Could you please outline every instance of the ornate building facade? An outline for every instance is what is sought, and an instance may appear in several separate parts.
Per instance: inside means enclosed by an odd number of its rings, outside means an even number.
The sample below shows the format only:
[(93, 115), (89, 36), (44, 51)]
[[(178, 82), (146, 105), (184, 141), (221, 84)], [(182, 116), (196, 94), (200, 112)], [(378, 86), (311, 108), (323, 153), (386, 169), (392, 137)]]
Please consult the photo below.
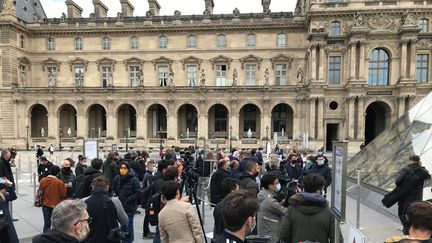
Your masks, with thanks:
[(428, 20), (432, 17), (432, 2), (428, 0), (353, 0), (349, 1), (327, 0), (298, 0), (295, 13), (272, 12), (270, 1), (262, 1), (263, 13), (243, 14), (238, 8), (227, 14), (213, 14), (214, 0), (205, 0), (205, 9), (202, 15), (184, 16), (178, 10), (171, 16), (159, 16), (160, 5), (157, 0), (148, 0), (150, 8), (145, 17), (133, 16), (134, 6), (127, 0), (121, 0), (122, 11), (115, 17), (107, 17), (108, 8), (99, 0), (93, 0), (94, 12), (84, 19), (81, 15), (83, 9), (71, 0), (66, 0), (67, 12), (55, 19), (48, 19), (35, 10), (32, 20), (22, 18), (11, 0), (3, 0), (0, 13), (1, 97), (0, 144), (4, 147), (14, 145), (21, 148), (37, 143), (42, 145), (59, 144), (65, 147), (81, 147), (85, 138), (99, 139), (99, 146), (109, 148), (112, 143), (122, 147), (127, 140), (129, 146), (139, 148), (177, 145), (184, 146), (196, 144), (224, 147), (257, 147), (270, 140), (293, 146), (302, 146), (306, 139), (312, 148), (331, 147), (331, 140), (349, 140), (351, 149), (357, 149), (361, 143), (370, 141), (430, 91), (432, 36)]

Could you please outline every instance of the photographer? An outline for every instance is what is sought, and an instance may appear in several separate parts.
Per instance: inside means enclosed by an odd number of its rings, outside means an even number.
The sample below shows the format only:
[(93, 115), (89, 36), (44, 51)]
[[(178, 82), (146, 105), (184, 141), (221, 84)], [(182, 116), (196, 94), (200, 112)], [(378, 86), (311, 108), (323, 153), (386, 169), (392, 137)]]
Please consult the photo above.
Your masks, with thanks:
[(17, 197), (13, 188), (12, 183), (8, 179), (4, 178), (0, 178), (0, 209), (2, 212), (0, 215), (0, 228), (3, 228), (0, 231), (0, 242), (17, 243), (19, 242), (17, 234), (10, 214), (8, 202), (16, 199)]
[(213, 174), (210, 181), (210, 185), (211, 203), (216, 204), (222, 201), (224, 195), (223, 195), (221, 186), (222, 182), (225, 178), (228, 178), (230, 174), (228, 170), (229, 170), (228, 161), (228, 157), (225, 157), (218, 162), (218, 170), (215, 172)]
[(115, 197), (110, 198), (108, 195), (109, 185), (109, 180), (102, 176), (99, 176), (93, 180), (91, 185), (92, 189), (92, 193), (90, 197), (82, 199), (87, 205), (87, 210), (90, 216), (93, 219), (90, 225), (90, 232), (86, 242), (88, 243), (109, 242), (118, 242), (122, 239), (116, 237), (118, 233), (119, 225), (126, 225), (128, 222), (128, 217), (119, 199)]

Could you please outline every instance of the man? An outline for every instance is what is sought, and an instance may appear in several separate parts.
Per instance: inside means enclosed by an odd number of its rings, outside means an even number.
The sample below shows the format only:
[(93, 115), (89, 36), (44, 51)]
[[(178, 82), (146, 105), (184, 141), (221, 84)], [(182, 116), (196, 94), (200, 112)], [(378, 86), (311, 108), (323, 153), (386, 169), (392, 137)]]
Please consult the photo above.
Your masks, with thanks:
[(49, 176), (49, 171), (53, 165), (50, 161), (49, 162), (45, 156), (41, 156), (43, 157), (40, 157), (40, 163), (38, 167), (39, 182), (42, 178)]
[(52, 213), (52, 229), (45, 233), (34, 237), (32, 240), (33, 243), (78, 243), (84, 241), (88, 235), (90, 231), (89, 224), (91, 219), (88, 214), (86, 210), (86, 205), (83, 201), (79, 200), (65, 200), (57, 205), (54, 209)]
[(79, 155), (78, 158), (78, 163), (75, 169), (75, 173), (76, 177), (78, 177), (83, 174), (86, 168), (87, 168), (86, 161), (86, 157), (85, 157), (81, 155)]
[(213, 174), (210, 181), (210, 185), (211, 203), (216, 204), (222, 201), (224, 195), (223, 194), (221, 188), (221, 184), (224, 179), (228, 177), (229, 177), (230, 174), (228, 170), (229, 169), (228, 162), (228, 157), (226, 157), (218, 161), (218, 170), (215, 172)]
[(292, 183), (297, 184), (294, 186), (300, 186), (301, 188), (302, 170), (302, 164), (300, 163), (298, 163), (298, 159), (297, 155), (292, 153), (288, 157), (288, 162), (285, 166), (286, 172), (287, 172), (288, 180)]
[[(222, 213), (223, 203), (223, 199), (222, 201), (217, 204), (216, 204), (215, 208), (213, 212), (214, 222), (213, 239), (217, 239), (223, 232), (225, 228), (225, 225), (223, 221)], [(224, 198), (231, 192), (239, 189), (239, 181), (233, 178), (227, 178), (222, 181), (221, 186), (221, 190), (223, 194), (223, 198)]]
[(13, 183), (13, 184), (12, 188), (15, 189), (15, 183), (10, 163), (11, 157), (12, 156), (10, 151), (6, 149), (4, 151), (3, 149), (1, 153), (0, 164), (0, 178), (6, 177), (9, 181)]
[[(163, 243), (204, 243), (204, 236), (199, 219), (193, 206), (188, 201), (180, 201), (181, 197), (178, 189), (180, 185), (174, 181), (168, 181), (163, 184), (162, 190), (162, 194), (167, 201), (165, 205), (159, 214), (159, 222), (160, 238)], [(189, 199), (187, 196), (185, 200)]]
[[(312, 173), (303, 178), (304, 184), (304, 192), (293, 195), (289, 200), (289, 206), (283, 220), (280, 230), (280, 240), (288, 243), (295, 242), (334, 242), (335, 226), (336, 222), (334, 216), (330, 210), (326, 199), (322, 195), (325, 184), (324, 178), (320, 174)], [(343, 238), (340, 234), (340, 242), (343, 243)]]
[(91, 161), (91, 166), (84, 171), (84, 174), (79, 177), (77, 177), (75, 181), (75, 185), (73, 186), (74, 190), (74, 197), (77, 198), (82, 198), (86, 197), (90, 195), (91, 187), (91, 183), (93, 179), (104, 174), (100, 171), (103, 163), (101, 159), (95, 158)]
[(324, 195), (325, 196), (327, 192), (327, 188), (331, 185), (332, 179), (332, 172), (328, 165), (327, 165), (325, 161), (325, 157), (323, 155), (319, 155), (315, 157), (316, 164), (314, 164), (310, 170), (306, 171), (307, 174), (316, 173), (320, 174), (325, 180)]
[(117, 242), (108, 238), (110, 231), (118, 228), (118, 224), (123, 225), (128, 224), (128, 217), (120, 201), (117, 197), (109, 197), (108, 193), (109, 185), (108, 186), (109, 181), (103, 176), (98, 176), (92, 182), (92, 196), (82, 199), (87, 205), (88, 214), (93, 218), (93, 223), (91, 224), (90, 233), (86, 241), (88, 243), (111, 242)]
[(36, 155), (38, 166), (40, 162), (40, 157), (42, 157), (44, 153), (41, 147), (39, 146), (41, 145), (37, 145), (37, 150)]
[(230, 166), (230, 177), (234, 178), (235, 179), (240, 180), (240, 165), (238, 161), (236, 160), (232, 160)]
[(241, 155), (241, 159), (239, 163), (240, 163), (240, 171), (242, 172), (246, 172), (247, 170), (247, 165), (249, 160), (252, 159), (255, 161), (256, 159), (252, 157), (251, 151), (248, 150), (246, 151)]
[(398, 188), (400, 192), (398, 196), (398, 215), (400, 219), (403, 226), (403, 230), (404, 234), (408, 234), (408, 223), (404, 216), (404, 212), (406, 207), (412, 202), (417, 201), (421, 201), (422, 199), (424, 182), (432, 177), (431, 176), (428, 170), (424, 168), (421, 164), (420, 157), (416, 155), (409, 156), (409, 164), (402, 169), (396, 179), (395, 183)]
[(62, 167), (58, 176), (59, 179), (64, 182), (67, 191), (66, 194), (66, 198), (72, 198), (73, 196), (73, 181), (75, 180), (75, 176), (72, 171), (71, 168), (71, 164), (69, 159), (65, 159), (62, 164)]
[[(146, 171), (144, 175), (144, 178), (142, 183), (142, 187), (143, 191), (148, 187), (150, 187), (153, 179), (154, 178), (153, 173), (156, 172), (157, 168), (155, 166), (155, 162), (151, 160), (150, 160), (146, 162)], [(149, 238), (147, 239), (153, 239), (154, 235), (155, 234), (151, 232), (149, 226), (149, 220), (147, 215), (144, 216), (143, 229), (143, 239)]]
[(114, 179), (119, 173), (118, 165), (114, 159), (115, 155), (113, 152), (109, 152), (107, 158), (103, 164), (103, 170), (102, 168), (103, 174), (109, 181), (110, 186), (109, 193), (111, 193), (114, 180)]
[(53, 156), (54, 150), (54, 146), (51, 144), (48, 149), (48, 150), (50, 154), (50, 156)]
[(263, 156), (262, 151), (263, 153), (263, 148), (261, 145), (258, 149), (258, 150), (255, 154), (256, 159), (257, 157), (258, 162), (262, 164), (263, 162), (264, 164)]
[(222, 202), (223, 202), (222, 214), (225, 225), (225, 229), (223, 233), (217, 239), (214, 243), (222, 243), (231, 242), (242, 243), (246, 242), (246, 236), (254, 230), (256, 223), (255, 217), (259, 209), (259, 202), (257, 198), (249, 192), (245, 190), (236, 190), (227, 195)]
[(432, 203), (427, 201), (419, 201), (410, 204), (407, 208), (404, 216), (408, 222), (408, 237), (404, 236), (405, 237), (398, 236), (390, 238), (385, 242), (398, 243), (410, 243), (418, 242), (431, 243), (432, 229)]
[(281, 190), (281, 185), (278, 180), (276, 176), (269, 174), (265, 174), (261, 179), (261, 185), (264, 189), (260, 191), (258, 195), (258, 199), (260, 202), (260, 210), (258, 214), (257, 225), (257, 229), (258, 235), (264, 235), (272, 237), (270, 243), (274, 243), (278, 242), (279, 237), (278, 235), (279, 231), (279, 227), (282, 221), (282, 217), (285, 213), (285, 209), (275, 198), (275, 194)]
[(245, 189), (250, 192), (254, 195), (257, 196), (259, 189), (258, 185), (256, 181), (256, 177), (258, 176), (260, 170), (258, 165), (256, 161), (250, 160), (247, 164), (247, 168), (245, 172), (241, 173), (240, 180), (240, 188)]

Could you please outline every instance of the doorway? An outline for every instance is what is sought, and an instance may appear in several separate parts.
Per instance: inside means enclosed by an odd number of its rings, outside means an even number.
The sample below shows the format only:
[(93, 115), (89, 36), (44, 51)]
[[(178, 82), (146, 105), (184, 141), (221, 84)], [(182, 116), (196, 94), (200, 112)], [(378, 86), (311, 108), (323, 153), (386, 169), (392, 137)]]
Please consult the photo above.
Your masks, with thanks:
[(334, 141), (338, 141), (338, 132), (339, 124), (335, 123), (328, 123), (326, 127), (326, 151), (332, 151), (332, 142)]

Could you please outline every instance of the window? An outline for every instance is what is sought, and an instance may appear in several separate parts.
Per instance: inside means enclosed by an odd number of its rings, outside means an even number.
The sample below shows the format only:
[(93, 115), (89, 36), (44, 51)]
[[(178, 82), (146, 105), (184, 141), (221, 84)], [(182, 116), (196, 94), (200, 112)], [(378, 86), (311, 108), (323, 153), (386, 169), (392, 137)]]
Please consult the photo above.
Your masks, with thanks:
[(112, 86), (112, 67), (110, 66), (103, 66), (102, 69), (102, 86), (105, 87)]
[(138, 44), (138, 38), (136, 36), (132, 36), (130, 42), (131, 40), (131, 49), (138, 49), (139, 45)]
[(417, 81), (420, 82), (428, 82), (428, 78), (429, 60), (429, 55), (427, 54), (418, 54), (417, 57), (417, 69), (416, 73)]
[(160, 38), (159, 36), (159, 47), (163, 49), (166, 48), (167, 48), (168, 40), (169, 39), (165, 36), (161, 36)]
[(159, 85), (162, 87), (167, 86), (169, 71), (168, 66), (160, 66), (158, 67), (159, 75)]
[(331, 24), (330, 35), (335, 36), (341, 35), (340, 34), (340, 22), (338, 21), (335, 21), (331, 22)]
[(217, 47), (220, 48), (225, 48), (226, 46), (225, 39), (225, 35), (221, 34), (217, 36)]
[(287, 85), (287, 64), (277, 64), (276, 67), (276, 85)]
[(197, 66), (195, 65), (188, 65), (187, 68), (187, 78), (188, 86), (194, 87), (196, 85), (197, 75)]
[(424, 19), (420, 19), (418, 24), (420, 29), (420, 33), (424, 33), (428, 32), (428, 19), (422, 18)]
[(341, 65), (341, 56), (329, 56), (328, 59), (328, 83), (331, 84), (340, 84)]
[(216, 86), (224, 86), (228, 85), (226, 83), (227, 65), (216, 65)]
[(54, 51), (55, 49), (55, 38), (53, 37), (49, 37), (48, 40), (48, 50), (50, 51)]
[(188, 38), (188, 48), (196, 48), (197, 44), (197, 37), (193, 35), (190, 35)]
[(47, 67), (47, 73), (49, 78), (50, 75), (55, 76), (57, 75), (57, 67)]
[(193, 131), (198, 127), (197, 124), (197, 110), (192, 106), (186, 106), (186, 130)]
[(256, 43), (256, 39), (254, 34), (248, 34), (247, 37), (247, 47), (255, 47)]
[(245, 66), (246, 74), (246, 79), (245, 84), (248, 85), (255, 85), (256, 83), (256, 65), (254, 64), (248, 64)]
[(279, 34), (277, 40), (277, 46), (280, 47), (286, 47), (286, 35), (284, 34)]
[(141, 82), (140, 71), (140, 67), (138, 66), (130, 66), (129, 69), (130, 82), (132, 87), (136, 87), (140, 86)]
[(288, 106), (284, 105), (277, 105), (274, 109), (272, 114), (273, 124), (273, 131), (276, 132), (281, 132), (282, 130), (287, 131), (287, 126), (286, 128), (288, 111)]
[(228, 117), (227, 110), (225, 109), (215, 109), (215, 132), (226, 132), (227, 130), (227, 115)]
[(25, 39), (24, 35), (20, 35), (20, 47), (23, 48), (24, 48), (24, 43)]
[(103, 37), (103, 49), (105, 50), (109, 50), (110, 48), (110, 38), (108, 37)]
[(75, 77), (75, 81), (76, 87), (82, 87), (84, 83), (84, 67), (75, 67), (74, 69)]
[(252, 132), (256, 132), (257, 111), (256, 107), (252, 105), (248, 105), (244, 107), (244, 113), (243, 111), (244, 118), (244, 122), (243, 131), (246, 132), (247, 132), (250, 128)]
[(75, 50), (80, 51), (78, 50), (83, 50), (83, 41), (81, 37), (77, 37), (76, 39), (75, 37)]
[(368, 76), (369, 82), (368, 80), (369, 85), (373, 86), (384, 85), (388, 85), (389, 77), (389, 58), (388, 54), (385, 50), (381, 49), (374, 49), (371, 53), (370, 57), (369, 66), (369, 78)]

